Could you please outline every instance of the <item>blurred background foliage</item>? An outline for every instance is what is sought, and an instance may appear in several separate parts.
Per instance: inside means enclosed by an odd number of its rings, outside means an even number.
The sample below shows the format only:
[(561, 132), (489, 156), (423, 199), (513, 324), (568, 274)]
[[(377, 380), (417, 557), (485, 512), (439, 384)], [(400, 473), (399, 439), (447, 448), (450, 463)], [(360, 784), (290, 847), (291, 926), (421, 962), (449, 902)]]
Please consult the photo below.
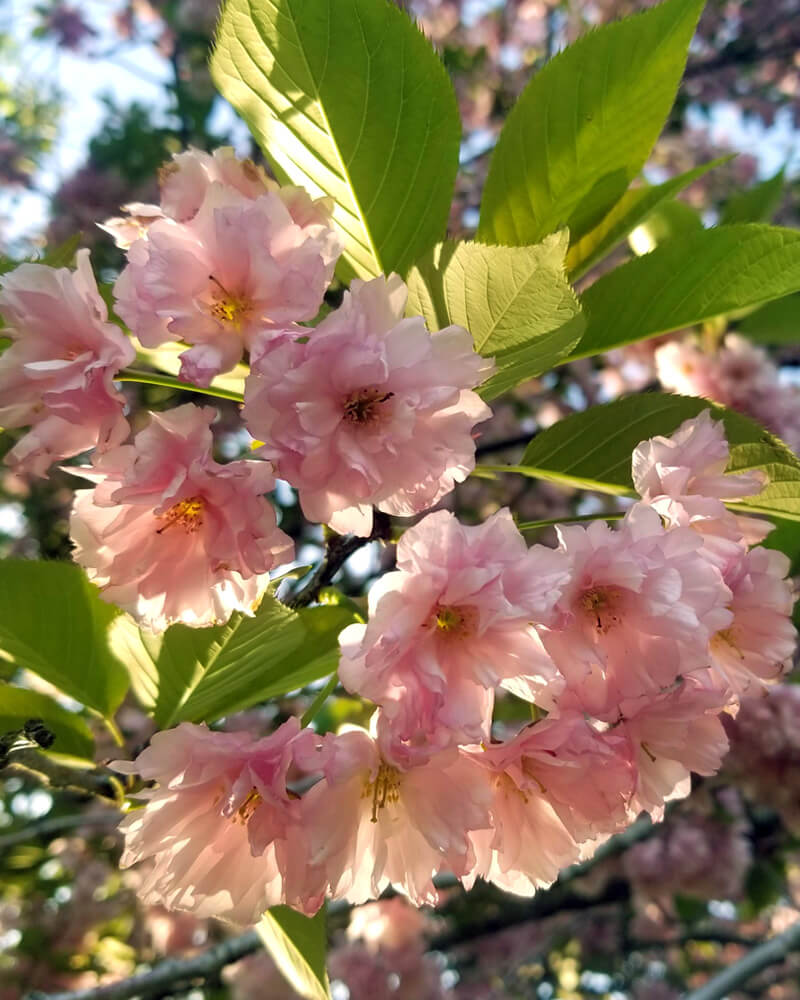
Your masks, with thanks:
[[(512, 899), (489, 887), (447, 896), (439, 911), (418, 922), (393, 912), (388, 923), (409, 932), (390, 934), (381, 915), (331, 914), (334, 997), (481, 1000), (511, 997), (671, 1000), (704, 981), (765, 937), (800, 918), (800, 691), (790, 679), (764, 699), (747, 705), (729, 725), (734, 748), (724, 772), (671, 809), (664, 825), (529, 902)], [(103, 281), (112, 282), (123, 258), (97, 224), (131, 201), (157, 200), (157, 169), (171, 154), (191, 144), (208, 150), (226, 142), (256, 159), (260, 153), (231, 109), (215, 94), (206, 64), (216, 16), (216, 0), (4, 0), (0, 22), (0, 253), (17, 261), (79, 236)], [(114, 804), (74, 790), (47, 788), (29, 773), (5, 771), (0, 793), (0, 1000), (14, 1000), (32, 990), (74, 989), (115, 981), (170, 955), (191, 955), (232, 933), (223, 925), (141, 906), (134, 895), (143, 871), (119, 872)], [(800, 217), (800, 0), (708, 0), (673, 115), (644, 173), (655, 184), (729, 152), (738, 153), (650, 218), (612, 260), (648, 249), (671, 233), (736, 217), (798, 226)], [(649, 0), (407, 0), (404, 5), (437, 45), (456, 86), (464, 127), (462, 162), (450, 224), (452, 236), (473, 236), (490, 153), (502, 122), (533, 71), (589, 27), (652, 5)], [(717, 365), (717, 398), (759, 418), (797, 449), (800, 438), (798, 304), (796, 299), (731, 325), (719, 324), (669, 337), (685, 351), (699, 351)], [(659, 383), (675, 388), (652, 340), (599, 360), (575, 361), (499, 399), (479, 444), (479, 454), (513, 462), (532, 433), (578, 408)], [(0, 556), (67, 558), (67, 514), (74, 482), (65, 471), (35, 482), (3, 470), (0, 474)], [(505, 504), (524, 522), (617, 509), (617, 501), (518, 477), (469, 479), (448, 500), (463, 519), (477, 521)], [(250, 1000), (293, 995), (262, 952), (201, 982), (181, 983), (176, 994)], [(91, 717), (100, 762), (137, 752), (153, 725), (130, 697), (118, 717), (123, 749)], [(274, 498), (285, 530), (298, 541), (298, 563), (311, 564), (322, 554), (322, 531), (303, 522), (292, 489), (281, 483)], [(757, 976), (732, 997), (800, 998), (800, 957), (795, 953)], [(356, 601), (393, 559), (392, 547), (373, 543), (348, 561), (337, 584)], [(222, 725), (261, 732), (285, 714), (303, 711), (314, 693), (300, 692), (283, 703), (242, 713)], [(247, 452), (233, 403), (219, 401), (218, 452), (226, 460)], [(192, 397), (163, 387), (125, 384), (135, 413), (171, 406)], [(362, 703), (342, 696), (329, 700), (318, 721), (326, 728), (364, 719)], [(740, 369), (765, 383), (772, 408), (758, 403)], [(507, 696), (497, 714), (512, 724), (528, 709)], [(31, 674), (23, 683), (52, 695), (55, 691)], [(550, 528), (530, 537), (551, 542)]]

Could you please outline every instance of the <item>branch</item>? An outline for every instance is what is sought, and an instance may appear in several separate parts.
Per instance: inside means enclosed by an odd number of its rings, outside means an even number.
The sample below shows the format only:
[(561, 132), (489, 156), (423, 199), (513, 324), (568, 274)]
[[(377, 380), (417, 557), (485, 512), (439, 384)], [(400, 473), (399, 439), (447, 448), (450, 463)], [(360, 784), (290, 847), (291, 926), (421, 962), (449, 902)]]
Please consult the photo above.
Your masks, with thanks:
[(370, 535), (365, 537), (333, 534), (327, 542), (325, 555), (308, 583), (286, 602), (289, 607), (295, 609), (308, 606), (316, 600), (321, 590), (330, 584), (347, 559), (355, 552), (370, 542), (376, 540), (387, 541), (390, 537), (390, 521), (388, 515), (376, 510), (373, 513), (373, 529)]
[(770, 59), (779, 59), (790, 58), (795, 55), (800, 39), (792, 38), (786, 41), (779, 42), (771, 47), (760, 48), (754, 44), (743, 48), (739, 45), (732, 45), (713, 57), (694, 63), (689, 63), (684, 74), (684, 80), (697, 78), (709, 74), (731, 67), (742, 67), (755, 64)]
[(238, 936), (230, 938), (202, 953), (188, 958), (167, 959), (148, 971), (108, 985), (69, 992), (48, 994), (36, 991), (28, 993), (22, 1000), (129, 1000), (134, 997), (145, 998), (165, 992), (173, 993), (179, 988), (178, 984), (189, 984), (196, 980), (207, 980), (224, 967), (262, 948), (262, 943), (256, 931), (251, 929)]
[(552, 886), (523, 901), (504, 893), (496, 916), (478, 923), (459, 926), (445, 932), (430, 943), (434, 950), (446, 950), (464, 942), (491, 935), (516, 925), (553, 916), (565, 911), (577, 911), (614, 903), (627, 901), (630, 897), (630, 887), (627, 879), (615, 878), (610, 880), (599, 895), (572, 892), (567, 889), (570, 883), (584, 876), (605, 860), (623, 853), (632, 845), (651, 836), (657, 828), (648, 817), (642, 817), (625, 830), (610, 838), (598, 847), (591, 858), (565, 869)]
[(104, 767), (81, 769), (60, 764), (40, 751), (29, 746), (9, 749), (3, 766), (35, 777), (46, 785), (96, 797), (119, 806), (123, 803), (125, 795), (123, 784), (115, 773)]
[(26, 843), (39, 836), (48, 836), (83, 827), (96, 826), (115, 826), (122, 817), (121, 813), (110, 809), (106, 811), (64, 816), (48, 817), (39, 821), (26, 824), (24, 829), (0, 837), (0, 851), (7, 849), (21, 843)]
[(787, 930), (781, 934), (756, 947), (741, 959), (714, 977), (701, 987), (687, 995), (686, 1000), (720, 1000), (741, 986), (760, 971), (785, 959), (789, 953), (800, 948), (800, 919)]

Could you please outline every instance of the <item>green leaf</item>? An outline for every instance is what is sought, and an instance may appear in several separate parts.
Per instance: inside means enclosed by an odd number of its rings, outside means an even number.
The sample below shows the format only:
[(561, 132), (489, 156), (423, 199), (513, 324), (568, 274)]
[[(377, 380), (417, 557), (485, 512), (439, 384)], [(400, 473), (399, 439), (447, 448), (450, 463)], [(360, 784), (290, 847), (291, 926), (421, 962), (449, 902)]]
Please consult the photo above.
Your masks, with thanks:
[(773, 177), (731, 197), (726, 204), (720, 218), (720, 224), (724, 225), (748, 222), (766, 222), (771, 220), (781, 201), (785, 185), (785, 169), (782, 169)]
[(458, 161), (460, 122), (453, 88), (437, 54), (409, 17), (387, 0), (228, 0), (221, 19), (211, 69), (217, 88), (245, 119), (279, 179), (304, 186), (315, 196), (328, 195), (335, 201), (333, 218), (345, 242), (345, 258), (355, 274), (364, 278), (395, 270), (403, 275), (414, 261), (445, 235)]
[(752, 340), (759, 343), (775, 345), (785, 344), (796, 345), (800, 337), (800, 294), (794, 294), (773, 301), (755, 310), (736, 322), (736, 328)]
[(47, 695), (0, 682), (0, 735), (19, 729), (30, 719), (41, 719), (56, 738), (50, 748), (54, 753), (89, 759), (93, 759), (94, 741), (86, 722), (76, 713), (64, 708)]
[(546, 235), (567, 226), (574, 241), (581, 238), (607, 214), (642, 168), (664, 124), (676, 94), (703, 0), (670, 0), (648, 11), (589, 33), (551, 60), (528, 84), (508, 118), (492, 157), (482, 202), (478, 239), (515, 245), (539, 242)]
[(254, 617), (237, 614), (225, 625), (197, 629), (175, 624), (160, 636), (138, 629), (131, 619), (121, 616), (112, 628), (112, 643), (121, 660), (128, 665), (135, 694), (163, 729), (182, 721), (209, 722), (267, 699), (304, 686), (332, 672), (338, 661), (338, 633), (353, 620), (351, 612), (344, 607), (314, 607), (296, 613), (267, 594)]
[(307, 917), (286, 906), (277, 906), (269, 909), (255, 927), (266, 949), (281, 972), (299, 996), (313, 1000), (330, 1000), (331, 996), (326, 966), (327, 946), (327, 920), (324, 906), (313, 918)]
[(796, 576), (800, 570), (800, 521), (774, 517), (770, 519), (775, 523), (774, 529), (768, 535), (762, 544), (766, 547), (778, 550), (784, 553), (790, 559), (790, 567), (789, 576)]
[(660, 245), (676, 238), (688, 238), (704, 229), (702, 220), (698, 212), (686, 203), (674, 200), (668, 200), (659, 205), (629, 235), (629, 244), (637, 255), (647, 254)]
[(592, 408), (569, 416), (536, 436), (525, 451), (519, 466), (509, 466), (506, 470), (606, 493), (634, 495), (630, 461), (633, 450), (642, 441), (656, 435), (671, 435), (683, 421), (709, 408), (717, 419), (723, 420), (731, 452), (728, 472), (759, 469), (767, 476), (767, 486), (758, 496), (744, 499), (734, 505), (737, 510), (800, 520), (800, 461), (784, 444), (755, 422), (740, 414), (699, 398), (657, 393), (644, 393)]
[(60, 244), (51, 248), (47, 248), (44, 254), (38, 262), (42, 264), (56, 268), (71, 267), (74, 263), (76, 253), (80, 246), (82, 238), (82, 233), (77, 233)]
[(484, 394), (490, 398), (550, 368), (565, 356), (578, 341), (583, 328), (578, 302), (564, 275), (564, 259), (569, 235), (563, 232), (547, 237), (540, 245), (525, 247), (500, 247), (471, 242), (449, 242), (439, 245), (413, 268), (409, 276), (409, 313), (423, 315), (431, 329), (440, 329), (451, 324), (461, 325), (471, 332), (476, 351), (487, 357), (495, 357), (499, 373), (486, 384)]
[(46, 562), (22, 560), (5, 560), (0, 563), (0, 655), (20, 667), (33, 671), (74, 699), (108, 717), (112, 716), (128, 690), (127, 673), (109, 649), (108, 634), (109, 625), (120, 612), (114, 606), (104, 602), (78, 566), (64, 562)]
[(572, 245), (567, 255), (567, 268), (573, 281), (587, 272), (591, 267), (605, 256), (658, 207), (713, 168), (729, 161), (732, 157), (728, 155), (673, 178), (658, 186), (644, 186), (628, 190), (600, 223)]
[(598, 354), (629, 343), (693, 325), (726, 313), (758, 305), (800, 290), (800, 231), (755, 224), (746, 224), (699, 231), (690, 237), (671, 240), (642, 257), (632, 260), (597, 280), (580, 298), (587, 321), (587, 330), (569, 360)]

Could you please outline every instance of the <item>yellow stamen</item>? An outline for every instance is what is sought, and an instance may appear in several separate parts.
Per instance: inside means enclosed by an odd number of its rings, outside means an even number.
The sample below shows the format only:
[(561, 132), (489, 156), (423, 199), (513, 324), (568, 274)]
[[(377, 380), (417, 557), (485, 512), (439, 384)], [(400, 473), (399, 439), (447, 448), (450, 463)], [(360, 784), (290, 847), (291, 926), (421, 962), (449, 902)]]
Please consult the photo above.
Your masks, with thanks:
[(213, 275), (209, 275), (209, 279), (216, 286), (212, 292), (213, 301), (209, 308), (211, 315), (218, 320), (232, 325), (238, 331), (241, 327), (242, 321), (251, 310), (251, 304), (246, 299), (229, 292)]
[(371, 822), (376, 823), (378, 819), (378, 812), (388, 804), (394, 804), (398, 802), (401, 776), (399, 770), (393, 766), (381, 763), (374, 781), (368, 779), (365, 783), (361, 798), (372, 797)]
[(203, 525), (203, 513), (205, 506), (205, 500), (199, 496), (193, 496), (174, 505), (165, 514), (157, 515), (166, 522), (156, 532), (160, 534), (169, 528), (177, 525), (183, 528), (186, 533), (195, 533)]
[(437, 608), (436, 617), (436, 624), (438, 629), (447, 633), (460, 630), (464, 623), (464, 616), (458, 609), (446, 606)]
[(234, 822), (240, 822), (244, 825), (249, 821), (262, 801), (260, 794), (255, 787), (253, 787), (233, 818)]

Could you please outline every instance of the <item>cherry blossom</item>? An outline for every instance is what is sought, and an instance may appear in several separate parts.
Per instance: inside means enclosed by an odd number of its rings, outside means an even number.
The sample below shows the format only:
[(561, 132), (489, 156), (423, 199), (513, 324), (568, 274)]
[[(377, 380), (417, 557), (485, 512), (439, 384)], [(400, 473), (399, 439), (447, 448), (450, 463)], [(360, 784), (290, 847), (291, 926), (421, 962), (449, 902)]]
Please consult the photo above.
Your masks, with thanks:
[(403, 318), (408, 290), (397, 274), (365, 282), (354, 279), (341, 307), (326, 317), (307, 338), (262, 336), (251, 352), (252, 373), (246, 385), (244, 417), (251, 434), (263, 444), (260, 453), (274, 462), (277, 474), (297, 488), (303, 512), (309, 520), (329, 523), (336, 531), (369, 535), (372, 523), (372, 506), (393, 515), (410, 516), (430, 508), (471, 472), (474, 466), (473, 425), (491, 416), (491, 411), (471, 389), (493, 372), (493, 363), (475, 353), (469, 332), (454, 325), (429, 334), (421, 317)]
[(790, 567), (789, 560), (783, 553), (757, 546), (742, 555), (738, 562), (731, 566), (725, 575), (725, 581), (732, 593), (729, 609), (734, 617), (731, 624), (715, 633), (710, 642), (711, 662), (723, 685), (739, 697), (759, 695), (767, 683), (777, 681), (790, 665), (797, 641), (797, 632), (792, 622), (794, 599), (791, 582), (786, 578)]
[(51, 463), (96, 447), (104, 449), (120, 444), (130, 432), (123, 411), (125, 399), (112, 383), (117, 372), (135, 359), (134, 347), (116, 326), (108, 321), (107, 307), (99, 293), (90, 265), (88, 249), (77, 253), (77, 270), (24, 263), (0, 279), (0, 311), (6, 323), (3, 333), (13, 341), (0, 358), (0, 423), (7, 428), (32, 426), (5, 458), (21, 471), (44, 477)]
[(154, 735), (148, 747), (133, 761), (116, 761), (113, 766), (120, 772), (137, 774), (144, 780), (158, 782), (158, 787), (136, 793), (147, 805), (130, 813), (120, 824), (126, 840), (121, 865), (126, 868), (146, 858), (154, 863), (139, 892), (145, 903), (192, 911), (199, 918), (213, 916), (244, 924), (256, 922), (267, 907), (286, 901), (310, 914), (323, 902), (320, 890), (309, 883), (302, 830), (299, 826), (299, 800), (286, 789), (287, 774), (301, 744), (315, 740), (310, 730), (300, 731), (297, 719), (290, 719), (269, 736), (256, 741), (249, 734), (216, 732), (188, 723)]
[[(234, 367), (258, 332), (315, 317), (341, 250), (341, 241), (332, 228), (328, 201), (314, 201), (300, 188), (265, 187), (265, 178), (251, 163), (235, 160), (229, 151), (217, 151), (214, 157), (189, 151), (164, 169), (162, 188), (166, 215), (148, 222), (141, 238), (129, 245), (127, 266), (114, 286), (117, 312), (146, 347), (155, 347), (174, 339), (195, 345), (182, 355), (181, 378), (205, 386), (217, 375)], [(116, 220), (111, 228), (125, 239), (131, 234)]]
[(436, 903), (437, 895), (432, 878), (443, 869), (461, 877), (475, 864), (468, 832), (489, 826), (488, 805), (491, 792), (484, 772), (472, 759), (454, 748), (436, 755), (424, 763), (405, 767), (383, 757), (375, 740), (363, 729), (354, 728), (326, 738), (320, 756), (325, 777), (303, 796), (301, 805), (304, 826), (310, 841), (310, 865), (323, 871), (332, 897), (358, 903), (377, 896), (390, 884), (417, 905)]
[(270, 568), (292, 558), (294, 544), (277, 528), (274, 510), (263, 495), (275, 486), (269, 463), (247, 459), (220, 465), (211, 458), (213, 439), (210, 427), (217, 411), (187, 404), (165, 413), (151, 415), (151, 423), (136, 435), (133, 444), (121, 446), (95, 458), (92, 466), (75, 471), (96, 483), (94, 490), (78, 493), (70, 520), (76, 560), (101, 589), (102, 596), (133, 614), (141, 624), (159, 632), (175, 621), (199, 627), (227, 620), (235, 609), (251, 615), (268, 584)]
[(559, 679), (531, 623), (552, 621), (554, 604), (568, 580), (569, 562), (562, 554), (538, 545), (529, 550), (507, 510), (502, 510), (477, 526), (463, 526), (446, 510), (429, 514), (402, 536), (397, 548), (397, 572), (385, 574), (369, 592), (369, 624), (348, 626), (339, 639), (343, 651), (338, 674), (346, 687), (383, 706), (382, 719), (388, 723), (389, 738), (421, 753), (456, 742), (477, 742), (487, 737), (493, 701), (490, 690), (507, 680), (528, 691), (528, 696)]
[(728, 748), (728, 742), (720, 715), (728, 700), (728, 694), (710, 685), (702, 675), (687, 677), (654, 697), (645, 696), (622, 701), (619, 706), (620, 720), (616, 729), (629, 740), (638, 775), (636, 791), (631, 804), (631, 817), (641, 810), (648, 811), (655, 820), (663, 817), (664, 803), (672, 799), (685, 797), (690, 791), (690, 772), (710, 776), (718, 771)]
[(555, 607), (560, 619), (554, 627), (539, 629), (544, 645), (567, 680), (567, 701), (612, 722), (621, 698), (656, 695), (682, 674), (708, 665), (708, 643), (711, 635), (731, 624), (732, 616), (727, 606), (732, 596), (718, 569), (701, 555), (702, 539), (689, 528), (664, 529), (657, 512), (643, 502), (632, 507), (619, 530), (613, 530), (604, 522), (594, 522), (587, 527), (575, 525), (559, 527), (560, 549), (571, 559), (571, 580)]
[(516, 737), (474, 753), (476, 762), (490, 771), (493, 796), (491, 808), (492, 828), (472, 834), (478, 862), (466, 882), (469, 886), (478, 874), (510, 892), (527, 895), (555, 881), (561, 868), (580, 859), (583, 841), (610, 834), (624, 825), (629, 817), (629, 803), (634, 791), (636, 775), (625, 738), (619, 734), (595, 732), (580, 713), (568, 713), (558, 718), (550, 718), (523, 729)]

